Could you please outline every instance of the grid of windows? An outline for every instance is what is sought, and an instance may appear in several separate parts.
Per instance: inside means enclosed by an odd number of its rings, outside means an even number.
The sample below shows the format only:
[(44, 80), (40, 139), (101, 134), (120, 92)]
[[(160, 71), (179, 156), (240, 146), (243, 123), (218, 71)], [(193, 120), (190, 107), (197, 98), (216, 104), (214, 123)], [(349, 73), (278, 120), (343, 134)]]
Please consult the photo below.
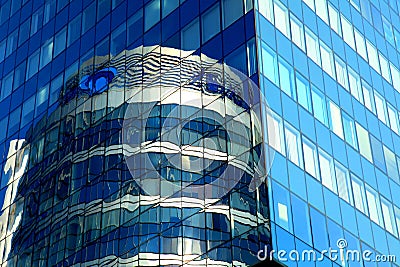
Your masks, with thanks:
[[(301, 6), (290, 2), (276, 0), (258, 1), (260, 26), (257, 30), (261, 43), (270, 58), (268, 72), (263, 67), (260, 83), (271, 97), (271, 106), (277, 116), (281, 116), (284, 126), (288, 123), (300, 134), (302, 142), (301, 148), (304, 162), (300, 169), (304, 170), (304, 175), (289, 162), (292, 156), (288, 150), (283, 151), (283, 158), (288, 159), (287, 168), (281, 162), (277, 165), (287, 170), (282, 172), (272, 167), (270, 186), (280, 185), (286, 197), (288, 224), (303, 224), (296, 215), (299, 211), (295, 208), (290, 209), (293, 195), (310, 204), (304, 219), (310, 222), (305, 227), (312, 232), (313, 241), (291, 229), (276, 223), (275, 235), (277, 248), (284, 248), (282, 242), (296, 247), (300, 244), (321, 251), (329, 240), (336, 240), (345, 234), (347, 240), (352, 239), (353, 245), (373, 247), (377, 253), (389, 252), (396, 254), (398, 231), (396, 212), (400, 203), (394, 195), (399, 186), (398, 172), (399, 168), (398, 145), (400, 98), (398, 53), (391, 32), (395, 32), (396, 24), (388, 19), (388, 11), (373, 7), (380, 1), (329, 1), (303, 0)], [(281, 17), (289, 18), (290, 32), (281, 31), (281, 23), (274, 14), (278, 6), (288, 14)], [(366, 24), (364, 19), (376, 21), (382, 14), (382, 30), (375, 31), (376, 23)], [(305, 100), (305, 83), (309, 86), (311, 109)], [(377, 14), (367, 18), (366, 14), (371, 12), (375, 8)], [(259, 53), (260, 64), (264, 64), (264, 54)], [(275, 203), (274, 194), (271, 188), (270, 202)], [(295, 83), (287, 83), (290, 72)], [(321, 237), (320, 232), (328, 233), (326, 237)], [(288, 47), (286, 39), (294, 45)], [(302, 77), (305, 82), (299, 82), (298, 77)], [(287, 97), (291, 98), (295, 103), (288, 101)], [(361, 13), (365, 18), (360, 17), (357, 12)], [(320, 225), (327, 226), (322, 230)], [(290, 136), (291, 132), (284, 132)]]

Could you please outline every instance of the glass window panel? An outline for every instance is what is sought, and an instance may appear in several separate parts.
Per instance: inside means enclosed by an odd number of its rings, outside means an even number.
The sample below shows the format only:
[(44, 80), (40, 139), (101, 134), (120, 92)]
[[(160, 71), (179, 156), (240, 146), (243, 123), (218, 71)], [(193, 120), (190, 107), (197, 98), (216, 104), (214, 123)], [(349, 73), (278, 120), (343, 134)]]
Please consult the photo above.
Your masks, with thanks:
[(388, 60), (380, 53), (379, 54), (379, 60), (381, 68), (383, 78), (384, 77), (390, 84), (391, 82), (391, 78), (389, 66)]
[(311, 102), (310, 93), (310, 87), (308, 81), (302, 76), (297, 72), (296, 73), (296, 84), (298, 100), (299, 104), (309, 111), (312, 112)]
[(229, 26), (243, 15), (243, 0), (222, 0), (222, 4), (223, 24), (224, 29), (228, 27)]
[(321, 150), (319, 150), (319, 161), (321, 177), (321, 181), (324, 186), (336, 193), (337, 193), (335, 177), (333, 170), (333, 159), (327, 154)]
[(284, 59), (280, 58), (279, 59), (279, 72), (280, 86), (282, 90), (283, 91), (291, 97), (296, 100), (296, 94), (294, 86), (294, 78), (293, 67), (287, 63)]
[(271, 49), (264, 43), (262, 43), (262, 56), (263, 74), (274, 83), (276, 84), (277, 82), (277, 57), (275, 52)]
[(341, 112), (340, 108), (331, 101), (329, 101), (330, 120), (330, 124), (333, 132), (343, 139), (343, 132), (342, 119)]
[(286, 150), (288, 159), (298, 166), (302, 168), (302, 161), (300, 136), (299, 132), (297, 131), (292, 127), (286, 124), (285, 127), (285, 132)]
[(353, 27), (349, 21), (342, 15), (341, 14), (341, 19), (343, 34), (343, 38), (346, 43), (352, 48), (355, 50), (355, 44), (354, 40)]
[(343, 166), (337, 162), (335, 162), (335, 171), (337, 183), (339, 197), (343, 199), (349, 203), (352, 204), (353, 201), (351, 197), (349, 174), (348, 170)]
[(66, 27), (65, 27), (55, 35), (54, 46), (54, 57), (55, 57), (59, 54), (65, 49), (66, 45)]
[(338, 83), (343, 86), (347, 91), (348, 89), (348, 78), (346, 69), (346, 65), (340, 58), (336, 56), (335, 59), (335, 63), (337, 79)]
[(15, 68), (14, 75), (13, 89), (16, 89), (24, 82), (25, 78), (26, 69), (25, 68), (25, 60), (24, 62), (19, 65), (19, 66)]
[(328, 6), (329, 18), (330, 22), (330, 26), (337, 34), (341, 36), (341, 32), (340, 17), (339, 13), (329, 2)]
[[(28, 18), (20, 27), (19, 33), (19, 37), (18, 44), (19, 46), (23, 44), (28, 38), (29, 37), (30, 25), (30, 21)], [(1, 48), (0, 50), (0, 62), (1, 60)]]
[(182, 49), (185, 50), (196, 50), (200, 45), (199, 20), (197, 19), (182, 29)]
[(268, 133), (268, 144), (277, 151), (284, 155), (285, 153), (283, 141), (283, 129), (282, 120), (276, 115), (271, 112), (270, 111), (267, 115)]
[(387, 122), (386, 106), (386, 102), (379, 94), (375, 92), (374, 94), (375, 98), (376, 109), (378, 118), (383, 122), (386, 124)]
[(354, 28), (355, 39), (357, 51), (365, 60), (369, 60), (367, 58), (367, 52), (366, 48), (365, 41), (364, 37)]
[(44, 8), (44, 15), (43, 24), (45, 24), (50, 21), (51, 17), (52, 19), (56, 12), (56, 1), (52, 0), (49, 0), (45, 3)]
[(85, 9), (82, 14), (82, 34), (86, 33), (87, 31), (95, 25), (96, 19), (96, 8), (95, 3), (92, 3), (91, 5), (86, 8)]
[(371, 162), (372, 162), (372, 155), (371, 151), (370, 140), (368, 132), (361, 126), (357, 123), (356, 124), (356, 133), (357, 133), (359, 149), (361, 154)]
[(319, 17), (328, 24), (329, 24), (328, 20), (327, 5), (326, 0), (319, 0), (315, 1), (316, 8), (316, 12)]
[(289, 31), (289, 25), (288, 10), (283, 5), (276, 1), (274, 3), (274, 8), (275, 24), (276, 28), (282, 32), (283, 34), (289, 38), (290, 38)]
[(350, 3), (359, 11), (360, 11), (360, 7), (359, 0), (350, 0)]
[(53, 46), (53, 38), (52, 38), (46, 42), (41, 48), (40, 63), (40, 68), (44, 67), (46, 65), (52, 60)]
[(68, 33), (67, 46), (69, 46), (79, 38), (81, 33), (81, 15), (79, 15), (76, 17), (69, 23), (68, 28)]
[(204, 43), (220, 32), (220, 12), (219, 3), (217, 3), (211, 8), (206, 12), (203, 14), (202, 19), (202, 39), (203, 43)]
[(352, 146), (356, 149), (358, 148), (357, 143), (356, 135), (355, 130), (355, 125), (353, 120), (348, 116), (344, 113), (343, 114), (343, 124), (345, 140)]
[(8, 35), (7, 42), (6, 57), (10, 55), (16, 50), (18, 43), (18, 29), (17, 29), (12, 32), (12, 33)]
[(6, 118), (0, 119), (0, 128), (4, 130), (0, 131), (0, 142), (1, 142), (6, 138), (7, 128), (8, 120), (8, 116), (4, 117)]
[(146, 6), (144, 10), (145, 15), (145, 19), (144, 23), (145, 27), (145, 31), (146, 31), (160, 21), (160, 0), (153, 0), (147, 5)]
[(61, 89), (63, 85), (63, 75), (61, 74), (51, 81), (50, 93), (49, 100), (49, 106), (53, 104), (58, 100)]
[(398, 134), (399, 134), (399, 122), (397, 112), (389, 103), (388, 105), (388, 117), (391, 129)]
[(391, 24), (382, 16), (383, 27), (385, 38), (386, 42), (387, 41), (394, 46), (395, 45), (394, 38), (394, 37)]
[(367, 39), (366, 42), (367, 49), (368, 55), (369, 63), (379, 74), (380, 72), (380, 70), (378, 58), (378, 54), (376, 49)]
[(331, 49), (321, 42), (320, 44), (320, 48), (322, 65), (323, 70), (328, 73), (331, 77), (335, 77), (334, 66), (333, 54)]
[(272, 0), (258, 0), (258, 9), (261, 15), (265, 17), (268, 20), (273, 23), (273, 19), (272, 14), (273, 14), (272, 9)]
[(315, 11), (314, 0), (303, 0), (303, 2), (313, 10)]
[(48, 99), (49, 85), (46, 85), (37, 92), (36, 99), (35, 112), (35, 116), (39, 115), (40, 114), (46, 110), (47, 106)]
[(68, 4), (69, 0), (58, 0), (57, 3), (57, 12), (58, 12), (62, 9)]
[(143, 31), (143, 9), (139, 9), (127, 22), (127, 44), (129, 45), (131, 44), (141, 36)]
[(256, 47), (255, 38), (253, 38), (247, 42), (247, 51), (248, 69), (249, 71), (248, 76), (251, 76), (257, 72), (257, 66), (258, 62), (257, 61), (257, 57), (256, 52), (257, 54)]
[(393, 28), (394, 32), (396, 46), (399, 51), (400, 48), (400, 33), (397, 29), (396, 31), (396, 28)]
[(384, 155), (386, 164), (387, 173), (390, 178), (397, 182), (399, 182), (399, 177), (398, 168), (397, 166), (395, 154), (385, 146), (383, 146)]
[(400, 91), (400, 73), (398, 69), (390, 62), (390, 69), (392, 77), (393, 86), (399, 93)]
[(225, 58), (225, 63), (227, 63), (227, 65), (233, 67), (242, 73), (247, 73), (246, 51), (246, 47), (242, 45), (234, 51), (227, 56)]
[(366, 214), (367, 214), (367, 207), (365, 193), (364, 185), (362, 181), (352, 174), (351, 177), (352, 184), (352, 188), (354, 200), (354, 204), (357, 209)]
[(99, 21), (107, 14), (111, 11), (111, 1), (109, 0), (98, 0), (97, 3), (97, 21)]
[(373, 95), (372, 88), (363, 81), (362, 84), (362, 89), (363, 93), (364, 101), (365, 106), (373, 113), (375, 113), (375, 105)]
[(305, 31), (305, 35), (307, 51), (307, 55), (318, 65), (320, 65), (320, 55), (319, 48), (318, 39), (310, 30), (306, 29)]
[(169, 14), (179, 6), (179, 0), (162, 0), (162, 16), (163, 18), (167, 16)]
[(4, 99), (11, 94), (13, 87), (13, 72), (10, 72), (9, 74), (5, 76), (2, 80), (2, 84), (0, 97), (0, 101)]
[(0, 24), (2, 24), (9, 18), (10, 14), (11, 0), (7, 1), (3, 1), (0, 10)]
[(398, 234), (400, 238), (400, 209), (396, 207), (394, 207), (395, 213), (395, 219), (398, 231)]
[(383, 151), (382, 143), (375, 138), (375, 137), (371, 135), (370, 137), (371, 145), (372, 150), (373, 158), (375, 165), (385, 172), (386, 172), (386, 166)]
[[(115, 9), (119, 4), (123, 2), (123, 0), (112, 0), (112, 9)], [(178, 1), (180, 0), (176, 0), (174, 1)]]
[(319, 89), (314, 86), (312, 86), (312, 98), (314, 114), (315, 117), (326, 126), (329, 127), (325, 98), (323, 94)]
[(291, 200), (291, 205), (293, 216), (293, 223), (294, 233), (297, 237), (306, 242), (309, 244), (311, 243), (311, 237), (310, 220), (308, 210), (308, 205), (303, 201), (299, 198), (294, 195), (293, 194)]
[(396, 223), (394, 217), (393, 211), (393, 207), (390, 203), (390, 202), (383, 199), (382, 200), (382, 212), (385, 226), (386, 230), (387, 230), (394, 235), (397, 236), (396, 225), (395, 227)]
[(4, 60), (5, 56), (6, 48), (6, 39), (5, 39), (1, 42), (0, 43), (0, 62)]
[(350, 92), (359, 102), (363, 103), (363, 100), (361, 88), (361, 83), (359, 75), (349, 67), (348, 68), (348, 72), (349, 82)]
[(19, 127), (21, 119), (21, 106), (20, 106), (10, 114), (9, 121), (8, 132), (8, 136), (12, 135), (13, 134), (19, 130)]
[(318, 179), (319, 179), (318, 172), (318, 166), (317, 153), (316, 146), (305, 138), (303, 138), (303, 147), (304, 163), (304, 167), (306, 171), (307, 172), (314, 177)]
[(123, 23), (116, 29), (111, 33), (111, 42), (110, 46), (111, 54), (115, 56), (117, 55), (125, 49), (126, 45), (126, 25), (127, 24)]
[(34, 95), (27, 100), (25, 101), (24, 102), (22, 110), (21, 123), (21, 127), (23, 127), (33, 119), (34, 115), (35, 97)]
[(32, 15), (31, 20), (31, 29), (30, 34), (31, 36), (36, 33), (41, 26), (42, 26), (43, 12), (43, 8), (40, 8), (39, 10)]
[(380, 203), (378, 195), (375, 190), (374, 190), (368, 186), (366, 188), (366, 196), (368, 205), (369, 215), (372, 221), (382, 226), (382, 224), (381, 220), (382, 220), (381, 216)]
[(304, 51), (306, 51), (305, 48), (304, 33), (303, 24), (296, 18), (291, 14), (290, 24), (291, 26), (291, 35), (293, 43), (294, 43), (300, 48)]
[(244, 0), (245, 10), (245, 12), (246, 14), (252, 10), (253, 10), (253, 0)]
[(289, 195), (289, 191), (281, 186), (274, 182), (273, 181), (272, 186), (273, 198), (272, 196), (274, 210), (275, 220), (276, 223), (280, 226), (288, 231), (292, 231), (292, 227), (290, 207), (291, 207)]
[(39, 50), (38, 50), (34, 53), (28, 58), (27, 69), (27, 75), (26, 79), (28, 80), (30, 78), (38, 72), (39, 62)]

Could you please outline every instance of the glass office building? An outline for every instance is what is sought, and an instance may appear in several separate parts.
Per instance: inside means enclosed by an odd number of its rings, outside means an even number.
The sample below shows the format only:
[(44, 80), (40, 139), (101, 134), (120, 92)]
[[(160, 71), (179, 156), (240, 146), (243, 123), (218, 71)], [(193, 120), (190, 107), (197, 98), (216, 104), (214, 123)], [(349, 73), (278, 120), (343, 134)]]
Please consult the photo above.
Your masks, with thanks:
[[(400, 5), (394, 0), (84, 0), (0, 0), (0, 266), (252, 266), (270, 255), (287, 266), (400, 266), (400, 15)], [(347, 254), (366, 251), (368, 258), (348, 259)], [(331, 249), (339, 250), (335, 258), (325, 252)], [(304, 252), (310, 253), (311, 260), (302, 258)]]

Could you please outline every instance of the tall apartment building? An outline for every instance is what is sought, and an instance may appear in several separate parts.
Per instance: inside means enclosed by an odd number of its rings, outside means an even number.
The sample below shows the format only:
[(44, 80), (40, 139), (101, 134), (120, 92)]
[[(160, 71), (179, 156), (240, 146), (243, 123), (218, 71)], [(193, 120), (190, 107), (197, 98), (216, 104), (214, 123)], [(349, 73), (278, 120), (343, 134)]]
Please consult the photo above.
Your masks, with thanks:
[(82, 0), (0, 0), (0, 266), (252, 266), (271, 259), (288, 266), (400, 266), (400, 4), (395, 0)]

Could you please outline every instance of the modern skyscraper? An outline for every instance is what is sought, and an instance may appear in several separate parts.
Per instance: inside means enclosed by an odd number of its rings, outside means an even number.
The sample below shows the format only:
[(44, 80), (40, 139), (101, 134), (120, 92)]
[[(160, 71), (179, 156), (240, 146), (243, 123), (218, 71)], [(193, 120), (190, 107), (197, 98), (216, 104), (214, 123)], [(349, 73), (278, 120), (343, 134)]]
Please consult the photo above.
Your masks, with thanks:
[(395, 0), (113, 0), (82, 1), (77, 0), (0, 0), (0, 156), (0, 266), (250, 266), (271, 258), (288, 266), (400, 266), (400, 261), (400, 80), (400, 7)]

